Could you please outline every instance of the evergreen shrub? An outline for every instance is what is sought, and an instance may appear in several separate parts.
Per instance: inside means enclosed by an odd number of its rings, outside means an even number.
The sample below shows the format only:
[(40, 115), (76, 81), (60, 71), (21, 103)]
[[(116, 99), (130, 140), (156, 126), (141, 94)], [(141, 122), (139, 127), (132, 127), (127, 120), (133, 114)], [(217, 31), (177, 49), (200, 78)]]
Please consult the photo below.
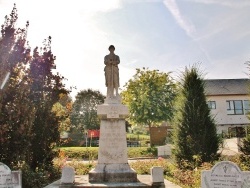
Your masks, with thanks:
[[(77, 159), (92, 160), (96, 160), (98, 157), (98, 147), (61, 147), (55, 150), (59, 150), (61, 154), (59, 155), (63, 155), (66, 157), (64, 158), (73, 159)], [(156, 157), (157, 155), (157, 149), (153, 147), (154, 148), (146, 147), (128, 147), (128, 158), (150, 157)]]

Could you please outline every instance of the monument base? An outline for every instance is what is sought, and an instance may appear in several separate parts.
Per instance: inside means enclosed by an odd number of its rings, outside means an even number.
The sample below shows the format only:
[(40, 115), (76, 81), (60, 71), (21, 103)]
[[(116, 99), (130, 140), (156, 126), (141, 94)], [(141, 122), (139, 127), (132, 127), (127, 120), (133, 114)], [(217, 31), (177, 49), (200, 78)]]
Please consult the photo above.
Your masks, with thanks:
[(97, 164), (96, 168), (90, 171), (89, 176), (89, 182), (93, 183), (104, 182), (137, 182), (137, 176), (136, 172), (132, 169), (130, 168), (129, 164)]
[(163, 187), (170, 188), (168, 187), (175, 188), (182, 188), (180, 187), (165, 179), (164, 178), (164, 183), (163, 183), (160, 185), (154, 185), (152, 184), (150, 175), (139, 175), (137, 176), (138, 180), (137, 182), (133, 182), (127, 183), (128, 182), (114, 183), (105, 182), (99, 183), (90, 183), (89, 180), (89, 175), (76, 175), (75, 180), (76, 181), (72, 184), (62, 184), (60, 179), (43, 188), (112, 188), (110, 187), (115, 188), (165, 188)]

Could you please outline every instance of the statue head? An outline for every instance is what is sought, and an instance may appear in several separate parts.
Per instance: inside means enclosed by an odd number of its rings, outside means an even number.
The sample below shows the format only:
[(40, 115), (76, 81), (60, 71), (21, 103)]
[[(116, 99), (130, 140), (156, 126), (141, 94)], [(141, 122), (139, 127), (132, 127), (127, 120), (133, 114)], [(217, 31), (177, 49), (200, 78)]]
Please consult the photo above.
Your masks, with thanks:
[(114, 52), (115, 48), (114, 45), (110, 45), (108, 49), (109, 49), (109, 51), (113, 50)]

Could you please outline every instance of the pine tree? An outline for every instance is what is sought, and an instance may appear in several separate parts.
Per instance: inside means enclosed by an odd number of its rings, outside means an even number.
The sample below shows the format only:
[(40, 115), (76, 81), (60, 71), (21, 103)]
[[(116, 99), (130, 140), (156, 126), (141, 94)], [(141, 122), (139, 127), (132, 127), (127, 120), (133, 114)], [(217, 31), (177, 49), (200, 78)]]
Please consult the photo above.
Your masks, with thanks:
[(216, 132), (216, 126), (213, 118), (210, 113), (210, 110), (206, 102), (206, 98), (204, 88), (205, 87), (203, 78), (196, 66), (193, 66), (189, 69), (186, 67), (181, 79), (179, 87), (180, 87), (178, 98), (176, 104), (176, 112), (174, 126), (174, 141), (175, 151), (174, 153), (176, 160), (180, 167), (186, 162), (188, 162), (184, 164), (190, 164), (187, 166), (193, 168), (201, 163), (214, 160), (217, 155), (217, 151), (219, 146), (219, 138)]
[[(245, 138), (243, 138), (242, 143), (239, 147), (239, 150), (245, 155), (250, 155), (250, 135), (249, 133), (250, 129), (248, 126), (247, 129), (247, 134)], [(250, 61), (247, 61), (246, 63), (249, 73), (250, 71)], [(250, 119), (250, 113), (248, 113), (247, 116), (248, 119)], [(250, 73), (247, 74), (250, 76)]]

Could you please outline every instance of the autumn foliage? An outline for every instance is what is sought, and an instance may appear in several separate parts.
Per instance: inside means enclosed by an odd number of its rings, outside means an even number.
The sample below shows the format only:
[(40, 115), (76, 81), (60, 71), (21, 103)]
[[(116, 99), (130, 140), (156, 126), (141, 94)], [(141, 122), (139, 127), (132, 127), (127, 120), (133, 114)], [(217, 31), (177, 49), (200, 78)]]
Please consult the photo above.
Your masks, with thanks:
[(26, 27), (22, 29), (15, 27), (18, 17), (17, 10), (15, 5), (10, 15), (5, 17), (5, 21), (1, 28), (0, 49), (0, 139), (0, 161), (11, 167), (13, 167), (22, 162), (29, 166), (32, 171), (42, 166), (46, 169), (49, 165), (50, 166), (55, 155), (53, 148), (60, 143), (60, 123), (63, 117), (58, 115), (52, 108), (54, 104), (60, 101), (62, 95), (67, 95), (69, 91), (66, 90), (63, 81), (64, 78), (58, 74), (55, 74), (51, 71), (56, 68), (55, 63), (55, 57), (52, 52), (51, 47), (51, 37), (48, 37), (44, 42), (41, 48), (36, 47), (32, 51), (27, 41), (27, 31), (29, 24), (27, 21)]

